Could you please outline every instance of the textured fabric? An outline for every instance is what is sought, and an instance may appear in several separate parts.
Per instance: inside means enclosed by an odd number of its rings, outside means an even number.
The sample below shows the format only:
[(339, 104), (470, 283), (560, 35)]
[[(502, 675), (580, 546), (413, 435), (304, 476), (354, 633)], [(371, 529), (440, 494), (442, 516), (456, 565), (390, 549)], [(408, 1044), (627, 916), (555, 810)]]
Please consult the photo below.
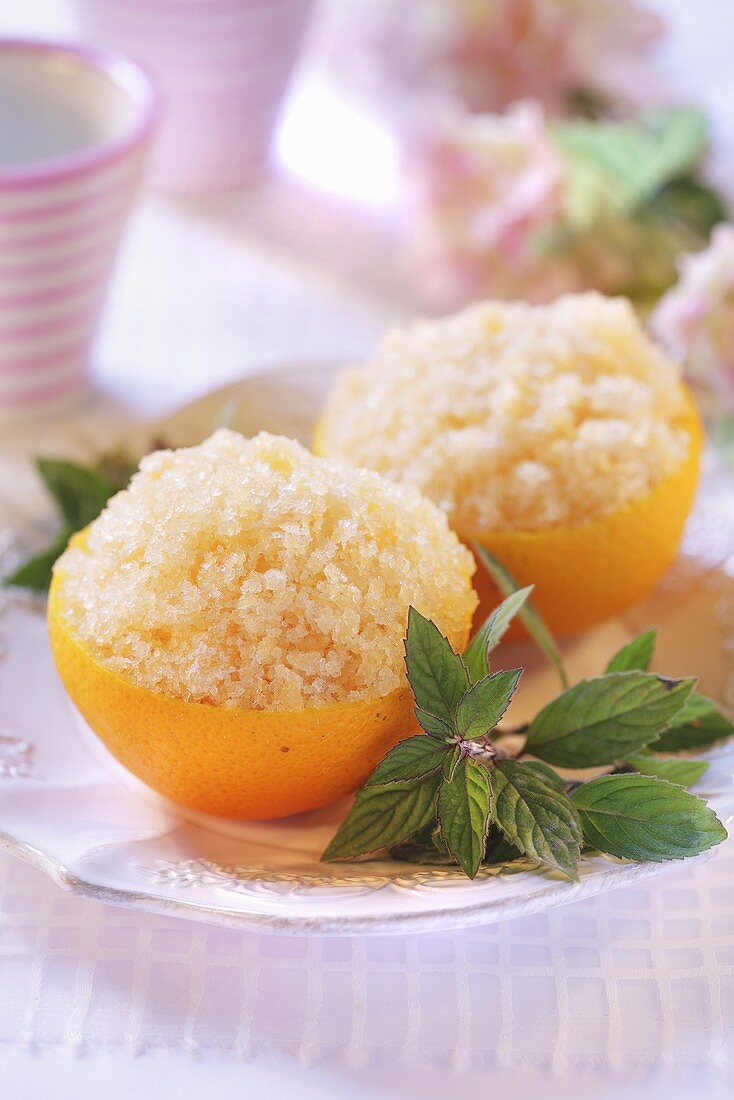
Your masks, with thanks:
[(3, 854), (0, 860), (0, 1040), (30, 1047), (57, 1044), (81, 1053), (101, 1047), (123, 1047), (134, 1053), (156, 1048), (229, 1050), (245, 1058), (267, 1053), (311, 1064), (338, 1066), (391, 1064), (462, 1069), (531, 1065), (562, 1073), (575, 1066), (629, 1074), (647, 1068), (734, 1067), (734, 841), (706, 865), (672, 870), (663, 878), (523, 920), (466, 932), (412, 937), (332, 938), (281, 937), (233, 931), (102, 906), (65, 894), (40, 872)]
[[(0, 1041), (6, 1048), (55, 1046), (85, 1054), (101, 1050), (222, 1050), (250, 1059), (259, 1054), (339, 1067), (369, 1064), (396, 1072), (399, 1065), (485, 1069), (495, 1066), (534, 1066), (564, 1074), (575, 1066), (621, 1074), (701, 1066), (734, 1072), (734, 841), (703, 866), (677, 868), (650, 882), (521, 921), (447, 935), (365, 939), (282, 938), (241, 933), (100, 906), (64, 893), (40, 872), (0, 854)], [(230, 206), (182, 208), (151, 199), (141, 208), (131, 226), (94, 367), (108, 389), (152, 413), (266, 363), (313, 356), (357, 356), (370, 346), (386, 322), (400, 314), (395, 271), (371, 225), (309, 203), (281, 204), (265, 193), (252, 193)], [(719, 106), (719, 130), (730, 138), (730, 50), (725, 33), (714, 33), (715, 7), (725, 28), (722, 0), (701, 20), (696, 7), (674, 0), (686, 25), (679, 52), (689, 58), (687, 89)], [(38, 2), (38, 24), (32, 27), (31, 2), (2, 12), (5, 31), (64, 32), (61, 1)], [(49, 1066), (46, 1093), (55, 1095), (54, 1066)], [(485, 1095), (498, 1095), (490, 1078)], [(244, 1096), (251, 1078), (238, 1081)]]

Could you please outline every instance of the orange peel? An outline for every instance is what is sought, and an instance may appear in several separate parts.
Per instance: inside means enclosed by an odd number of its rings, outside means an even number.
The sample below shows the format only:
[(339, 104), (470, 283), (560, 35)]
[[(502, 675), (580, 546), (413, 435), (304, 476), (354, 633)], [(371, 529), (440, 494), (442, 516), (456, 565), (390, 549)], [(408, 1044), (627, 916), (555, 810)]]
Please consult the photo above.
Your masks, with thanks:
[[(620, 613), (639, 602), (663, 576), (675, 558), (696, 491), (704, 433), (692, 395), (684, 383), (680, 383), (684, 406), (679, 423), (690, 433), (690, 447), (684, 461), (654, 485), (650, 492), (595, 520), (571, 526), (561, 526), (532, 531), (514, 530), (476, 533), (456, 531), (460, 538), (471, 548), (471, 541), (480, 543), (506, 566), (520, 586), (534, 584), (533, 602), (553, 633), (560, 637), (576, 634)], [(480, 601), (473, 619), (477, 628), (502, 598), (480, 561), (473, 580)], [(324, 428), (322, 419), (316, 425), (313, 436), (314, 453), (324, 454)], [(509, 637), (522, 637), (523, 628), (514, 622)]]
[[(52, 653), (63, 684), (83, 718), (116, 759), (145, 784), (176, 803), (201, 812), (245, 820), (271, 819), (322, 807), (359, 788), (388, 749), (419, 729), (413, 714), (413, 696), (407, 683), (387, 696), (289, 711), (259, 710), (214, 705), (169, 697), (131, 682), (99, 661), (77, 636), (64, 608), (63, 569), (56, 567), (49, 595), (48, 622)], [(469, 638), (468, 624), (462, 642)]]
[[(691, 393), (682, 383), (685, 409), (680, 423), (688, 430), (692, 442), (683, 462), (653, 486), (650, 492), (593, 521), (572, 526), (533, 531), (501, 531), (471, 535), (458, 532), (467, 545), (476, 540), (505, 565), (520, 585), (535, 584), (532, 601), (553, 633), (560, 637), (575, 634), (617, 615), (638, 603), (660, 580), (674, 560), (696, 492), (704, 434)], [(480, 601), (474, 620), (479, 625), (501, 597), (480, 561), (473, 581)]]

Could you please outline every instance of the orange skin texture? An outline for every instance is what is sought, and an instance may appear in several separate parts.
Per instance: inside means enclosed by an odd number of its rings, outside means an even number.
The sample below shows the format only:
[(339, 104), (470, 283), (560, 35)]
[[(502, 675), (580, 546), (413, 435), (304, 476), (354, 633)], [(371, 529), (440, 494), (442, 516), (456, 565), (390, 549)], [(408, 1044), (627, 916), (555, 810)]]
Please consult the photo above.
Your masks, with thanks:
[(115, 758), (146, 784), (172, 801), (198, 811), (243, 820), (271, 819), (319, 808), (361, 787), (383, 755), (400, 740), (417, 732), (412, 693), (407, 685), (384, 698), (326, 705), (297, 711), (250, 710), (175, 699), (134, 684), (100, 663), (79, 640), (63, 611), (63, 574), (56, 570), (49, 595), (48, 622), (52, 652), (62, 682), (81, 715)]
[[(654, 486), (651, 492), (598, 519), (578, 525), (531, 532), (513, 531), (480, 534), (474, 537), (507, 567), (520, 586), (535, 584), (531, 600), (555, 636), (562, 637), (579, 633), (634, 606), (651, 590), (669, 568), (677, 553), (685, 524), (693, 503), (698, 481), (704, 432), (688, 387), (684, 387), (686, 406), (683, 424), (692, 435), (689, 453), (678, 467)], [(500, 595), (480, 561), (473, 581), (480, 601), (473, 623), (478, 627), (499, 601)], [(509, 637), (521, 637), (524, 632), (513, 623)]]
[[(471, 550), (470, 541), (479, 542), (504, 564), (520, 586), (535, 585), (531, 600), (553, 633), (559, 637), (574, 635), (617, 615), (639, 602), (663, 576), (676, 556), (687, 517), (692, 507), (699, 475), (704, 432), (692, 397), (686, 385), (680, 382), (685, 405), (681, 423), (691, 434), (690, 450), (681, 465), (655, 485), (651, 492), (600, 518), (581, 524), (536, 531), (519, 530), (472, 533), (456, 531)], [(473, 582), (480, 601), (473, 620), (477, 629), (499, 602), (502, 597), (479, 560)], [(316, 454), (324, 454), (324, 424), (317, 423), (312, 444)], [(524, 628), (515, 620), (507, 636), (510, 640), (525, 637)]]

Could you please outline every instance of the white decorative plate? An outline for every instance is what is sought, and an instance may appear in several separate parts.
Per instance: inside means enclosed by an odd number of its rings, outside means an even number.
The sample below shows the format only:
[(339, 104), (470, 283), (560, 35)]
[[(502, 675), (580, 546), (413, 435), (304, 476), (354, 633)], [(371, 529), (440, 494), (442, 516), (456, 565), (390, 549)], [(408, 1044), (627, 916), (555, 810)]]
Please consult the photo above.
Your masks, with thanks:
[[(183, 813), (125, 773), (97, 742), (66, 698), (51, 662), (42, 610), (29, 601), (11, 598), (0, 621), (4, 650), (0, 665), (0, 844), (47, 871), (62, 887), (97, 900), (225, 924), (263, 927), (286, 932), (373, 933), (456, 927), (505, 919), (567, 902), (659, 873), (671, 864), (628, 864), (599, 857), (584, 861), (580, 882), (575, 885), (536, 870), (487, 870), (472, 884), (453, 871), (376, 860), (350, 865), (323, 865), (318, 859), (345, 810), (345, 805), (273, 823), (240, 824)], [(610, 652), (639, 629), (655, 623), (661, 628), (656, 665), (668, 674), (698, 673), (703, 691), (732, 706), (734, 627), (734, 488), (709, 455), (704, 485), (678, 564), (659, 590), (631, 613), (567, 645), (565, 655), (573, 677), (599, 672)], [(68, 453), (87, 454), (117, 435), (128, 447), (144, 449), (160, 437), (174, 444), (197, 442), (210, 432), (225, 401), (239, 402), (237, 426), (248, 435), (262, 427), (306, 439), (333, 368), (307, 366), (255, 376), (184, 409), (162, 424), (140, 425), (97, 409), (62, 438)], [(27, 454), (5, 447), (0, 462), (0, 511), (4, 524), (28, 550), (49, 521), (48, 506), (32, 483)], [(529, 667), (513, 716), (519, 721), (557, 690), (553, 675), (532, 649), (514, 650), (506, 659)], [(710, 753), (711, 766), (699, 789), (726, 822), (734, 813), (734, 745)], [(58, 452), (62, 442), (45, 436), (43, 450)]]

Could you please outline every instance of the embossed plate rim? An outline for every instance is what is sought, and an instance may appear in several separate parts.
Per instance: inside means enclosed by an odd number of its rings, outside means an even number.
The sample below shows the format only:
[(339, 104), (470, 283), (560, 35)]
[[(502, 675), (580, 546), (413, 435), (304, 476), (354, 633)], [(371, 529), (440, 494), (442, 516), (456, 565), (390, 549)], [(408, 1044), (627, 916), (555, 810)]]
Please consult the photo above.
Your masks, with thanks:
[[(469, 885), (457, 875), (457, 884), (464, 896), (451, 902), (453, 887), (449, 882), (424, 894), (417, 879), (437, 875), (424, 868), (406, 874), (417, 890), (399, 888), (393, 875), (365, 869), (378, 867), (374, 861), (365, 865), (364, 890), (359, 894), (338, 883), (339, 871), (323, 875), (345, 894), (326, 899), (330, 912), (288, 912), (288, 894), (265, 891), (267, 904), (280, 905), (281, 911), (269, 912), (253, 907), (254, 891), (230, 892), (239, 899), (236, 906), (225, 901), (195, 900), (153, 891), (149, 882), (122, 887), (95, 880), (84, 865), (95, 846), (76, 855), (81, 868), (64, 852), (52, 852), (52, 844), (39, 846), (13, 828), (0, 831), (0, 846), (44, 871), (65, 890), (99, 902), (229, 926), (251, 928), (293, 934), (383, 934), (459, 928), (532, 914), (559, 904), (565, 904), (659, 874), (677, 865), (678, 860), (663, 864), (634, 864), (605, 860), (606, 866), (590, 865), (578, 884), (558, 881), (540, 872), (518, 873), (523, 885), (522, 894), (499, 896), (491, 887), (496, 874), (488, 872), (485, 881)], [(295, 370), (280, 367), (251, 376), (192, 404), (209, 417), (212, 409), (236, 391), (245, 394), (249, 385), (262, 394), (271, 387), (291, 386), (288, 398), (292, 403), (307, 388), (319, 389), (332, 366), (313, 363), (310, 370), (301, 370), (295, 383)], [(727, 825), (734, 809), (734, 788), (730, 788), (730, 755), (734, 760), (734, 746), (711, 752), (710, 756), (725, 763), (726, 791), (722, 780), (714, 792)], [(293, 881), (293, 871), (269, 870), (253, 861), (248, 865), (216, 862), (216, 867), (235, 870), (254, 885), (263, 874), (276, 881)], [(406, 900), (404, 910), (368, 912), (359, 902), (391, 886)], [(307, 906), (310, 897), (326, 891), (314, 883), (315, 875), (306, 873), (299, 887), (298, 901)], [(35, 789), (42, 778), (25, 774), (12, 780), (11, 789), (30, 780)], [(180, 427), (193, 410), (189, 404), (171, 419)], [(153, 846), (167, 836), (154, 831), (148, 839)], [(341, 875), (357, 887), (360, 872)], [(95, 777), (86, 789), (98, 788), (104, 780)], [(152, 426), (137, 422), (140, 432), (150, 431)], [(0, 727), (0, 737), (10, 736), (13, 731)], [(715, 850), (697, 858), (701, 862), (715, 855)], [(108, 849), (120, 843), (113, 833)], [(476, 891), (478, 897), (467, 900), (467, 892)], [(99, 863), (101, 881), (105, 876), (105, 867)], [(27, 742), (24, 729), (19, 730), (20, 739)], [(110, 879), (116, 877), (111, 861)], [(144, 873), (137, 862), (133, 870)], [(510, 875), (500, 874), (506, 882)]]

